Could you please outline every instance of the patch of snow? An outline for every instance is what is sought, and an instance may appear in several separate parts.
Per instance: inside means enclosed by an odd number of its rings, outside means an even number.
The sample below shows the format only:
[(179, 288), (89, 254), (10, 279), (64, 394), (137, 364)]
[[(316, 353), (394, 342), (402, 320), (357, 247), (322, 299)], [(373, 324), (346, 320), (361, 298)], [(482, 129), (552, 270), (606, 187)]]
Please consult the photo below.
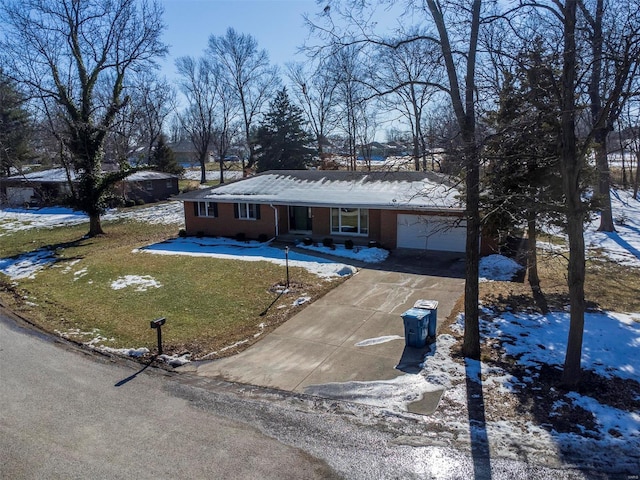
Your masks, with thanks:
[(310, 301), (312, 297), (308, 296), (303, 296), (298, 298), (292, 303), (292, 306), (299, 306)]
[[(89, 219), (85, 213), (77, 211), (64, 207), (45, 207), (37, 209), (13, 208), (0, 208), (0, 235), (20, 230), (39, 228), (51, 228), (76, 225), (88, 223)], [(110, 209), (100, 217), (104, 221), (127, 219), (148, 223), (183, 226), (184, 222), (184, 211), (182, 201), (170, 201), (132, 209)]]
[(135, 291), (140, 292), (144, 292), (151, 288), (159, 288), (163, 286), (152, 277), (147, 275), (143, 276), (137, 275), (127, 275), (120, 277), (111, 283), (111, 287), (113, 290), (117, 290), (132, 286), (136, 286)]
[(374, 338), (364, 340), (359, 342), (354, 345), (357, 347), (363, 347), (377, 345), (389, 342), (395, 340), (404, 340), (404, 337), (397, 335), (388, 335), (390, 336), (385, 336)]
[[(481, 321), (481, 332), (484, 338), (500, 338), (506, 354), (519, 359), (518, 364), (531, 368), (537, 368), (542, 364), (563, 366), (569, 327), (569, 312), (553, 312), (547, 315), (535, 313), (507, 313), (497, 316), (490, 310), (483, 309), (484, 313), (491, 316), (491, 321)], [(582, 353), (582, 368), (593, 370), (600, 375), (606, 377), (615, 376), (640, 381), (640, 370), (635, 363), (635, 359), (640, 357), (640, 323), (634, 321), (635, 315), (610, 312), (603, 313), (585, 313), (585, 320)]]
[(136, 348), (117, 348), (107, 347), (103, 345), (95, 346), (95, 349), (105, 353), (120, 355), (137, 358), (145, 355), (150, 353), (149, 349), (144, 347)]
[(49, 265), (56, 261), (55, 254), (53, 251), (46, 249), (40, 249), (32, 252), (23, 254), (17, 257), (5, 258), (0, 258), (0, 271), (14, 280), (28, 278), (34, 278), (37, 273)]
[[(597, 253), (603, 255), (611, 261), (631, 267), (640, 268), (640, 201), (633, 198), (631, 190), (621, 190), (611, 189), (612, 208), (616, 232), (599, 232), (600, 215), (596, 214), (590, 222), (585, 225), (584, 236), (588, 257), (595, 257)], [(568, 251), (567, 247), (547, 244), (538, 244), (554, 251)], [(566, 239), (566, 235), (557, 229), (548, 229), (550, 234)]]
[(500, 255), (494, 254), (481, 258), (479, 268), (480, 281), (511, 281), (517, 273), (521, 271), (524, 268), (519, 264), (510, 258)]
[[(166, 255), (204, 256), (247, 261), (267, 261), (282, 266), (286, 265), (285, 252), (281, 249), (257, 241), (243, 242), (225, 238), (200, 238), (188, 237), (186, 238), (178, 238), (134, 250), (134, 252), (143, 252)], [(290, 267), (300, 267), (323, 278), (328, 278), (352, 275), (358, 270), (354, 267), (346, 264), (336, 263), (326, 259), (319, 258), (290, 251), (288, 255), (288, 263)]]
[(88, 274), (88, 270), (86, 267), (74, 272), (74, 281), (79, 279)]
[(300, 242), (295, 245), (299, 248), (318, 252), (335, 256), (361, 261), (367, 263), (380, 263), (384, 261), (388, 258), (389, 252), (384, 249), (376, 247), (355, 247), (351, 249), (347, 249), (344, 245), (337, 245), (333, 248), (322, 246), (306, 245)]
[(182, 355), (171, 355), (163, 354), (157, 357), (159, 360), (163, 361), (173, 367), (178, 367), (186, 364), (191, 362), (191, 354), (187, 353)]
[(182, 202), (178, 201), (170, 201), (137, 208), (124, 210), (118, 209), (110, 210), (101, 217), (105, 221), (125, 219), (152, 224), (171, 225), (184, 226), (184, 207)]

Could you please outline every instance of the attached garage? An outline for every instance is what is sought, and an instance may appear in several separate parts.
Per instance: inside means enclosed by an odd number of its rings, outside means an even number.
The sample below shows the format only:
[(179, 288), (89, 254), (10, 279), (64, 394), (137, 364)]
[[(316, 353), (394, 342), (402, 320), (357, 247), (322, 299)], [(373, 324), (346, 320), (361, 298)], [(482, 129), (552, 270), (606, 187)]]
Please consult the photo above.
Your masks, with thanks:
[(397, 247), (402, 248), (456, 252), (464, 252), (466, 248), (466, 222), (456, 217), (450, 217), (408, 214), (397, 214)]

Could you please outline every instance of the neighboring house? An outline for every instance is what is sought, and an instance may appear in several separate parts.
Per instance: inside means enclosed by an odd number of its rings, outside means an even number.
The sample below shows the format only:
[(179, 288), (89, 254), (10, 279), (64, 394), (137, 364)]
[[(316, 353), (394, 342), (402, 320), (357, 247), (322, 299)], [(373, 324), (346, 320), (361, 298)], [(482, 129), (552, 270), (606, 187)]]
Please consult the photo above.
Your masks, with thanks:
[[(185, 167), (198, 166), (199, 164), (199, 155), (191, 141), (187, 139), (182, 139), (179, 141), (168, 144), (174, 153), (174, 157), (179, 164)], [(212, 150), (208, 152), (207, 158), (207, 162), (211, 162), (215, 160)]]
[(52, 169), (0, 178), (0, 203), (15, 206), (37, 206), (52, 205), (57, 203), (71, 193), (71, 182), (75, 181), (75, 177), (72, 172), (68, 172), (63, 168)]
[[(460, 193), (445, 177), (431, 172), (361, 172), (303, 170), (299, 171), (269, 171), (231, 183), (183, 194), (176, 198), (184, 202), (186, 235), (231, 236), (241, 235), (247, 238), (282, 238), (286, 239), (310, 237), (317, 242), (329, 236), (338, 244), (349, 238), (358, 246), (376, 242), (389, 249), (402, 248), (459, 252), (465, 252), (466, 234), (463, 204), (460, 200)], [(494, 246), (493, 242), (483, 240), (483, 253), (489, 253)]]
[(143, 201), (146, 203), (150, 203), (168, 199), (170, 197), (179, 193), (178, 176), (162, 172), (152, 171), (139, 171), (130, 175), (123, 181), (118, 184), (115, 188), (117, 194), (128, 200)]
[[(57, 168), (48, 170), (0, 178), (0, 203), (15, 206), (42, 206), (59, 204), (63, 200), (71, 193), (71, 184), (76, 182), (74, 172), (68, 172), (63, 168)], [(130, 175), (124, 180), (114, 186), (114, 193), (128, 200), (150, 202), (164, 200), (179, 193), (177, 176), (161, 172), (151, 171), (140, 171)]]

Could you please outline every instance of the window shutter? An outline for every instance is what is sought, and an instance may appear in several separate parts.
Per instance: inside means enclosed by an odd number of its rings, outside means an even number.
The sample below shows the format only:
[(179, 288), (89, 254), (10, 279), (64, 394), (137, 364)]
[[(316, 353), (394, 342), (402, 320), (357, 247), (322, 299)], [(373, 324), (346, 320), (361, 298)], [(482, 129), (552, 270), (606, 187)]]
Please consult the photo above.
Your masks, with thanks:
[(213, 204), (214, 216), (215, 217), (217, 218), (218, 216), (218, 206), (217, 202)]
[(200, 215), (199, 214), (198, 202), (193, 202), (194, 210), (194, 214), (196, 217)]
[(234, 218), (239, 218), (239, 205), (238, 203), (234, 203)]
[(260, 204), (256, 204), (255, 207), (255, 213), (256, 219), (260, 219)]

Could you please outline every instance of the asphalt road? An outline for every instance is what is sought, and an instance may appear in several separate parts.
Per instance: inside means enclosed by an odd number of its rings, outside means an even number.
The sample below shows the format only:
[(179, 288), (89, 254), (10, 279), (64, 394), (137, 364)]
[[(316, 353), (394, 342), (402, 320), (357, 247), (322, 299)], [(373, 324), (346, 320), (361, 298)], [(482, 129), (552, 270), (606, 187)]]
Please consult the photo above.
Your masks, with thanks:
[(367, 407), (167, 372), (153, 368), (141, 371), (141, 366), (125, 360), (115, 360), (88, 353), (15, 322), (0, 313), (0, 478), (15, 479), (59, 478), (144, 479), (149, 478), (292, 479), (337, 478), (360, 479), (566, 479), (605, 478), (566, 469), (553, 469), (502, 459), (490, 459), (478, 454), (414, 441), (420, 434), (421, 425)]
[(79, 354), (32, 335), (3, 321), (0, 325), (1, 404), (0, 477), (8, 479), (35, 478), (271, 478), (330, 478), (333, 474), (326, 464), (297, 449), (270, 438), (248, 425), (216, 415), (172, 394), (164, 388), (165, 378), (141, 374), (130, 378), (137, 371), (115, 363), (96, 362), (91, 356)]

